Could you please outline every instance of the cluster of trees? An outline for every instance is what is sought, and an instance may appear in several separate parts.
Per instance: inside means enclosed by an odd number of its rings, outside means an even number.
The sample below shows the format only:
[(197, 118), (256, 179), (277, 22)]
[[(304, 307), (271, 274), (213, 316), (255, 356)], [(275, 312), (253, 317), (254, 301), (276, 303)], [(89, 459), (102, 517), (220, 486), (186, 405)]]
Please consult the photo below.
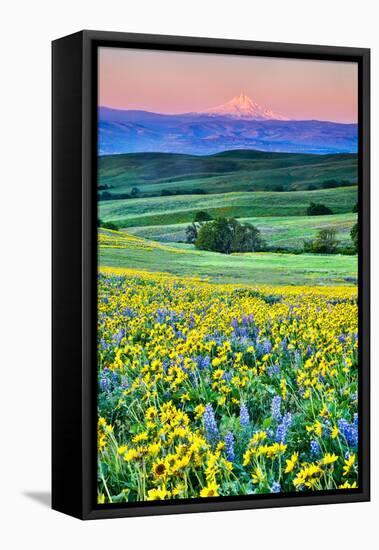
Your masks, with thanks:
[[(142, 196), (139, 187), (133, 187), (129, 193), (121, 193), (111, 192), (108, 190), (113, 188), (113, 186), (105, 184), (98, 186), (98, 191), (102, 191), (98, 195), (98, 200), (101, 201), (113, 200), (132, 199), (139, 198)], [(207, 190), (200, 188), (194, 188), (192, 189), (162, 189), (154, 193), (144, 193), (143, 196), (146, 197), (171, 196), (182, 195), (207, 195)]]
[[(160, 196), (167, 196), (186, 195), (203, 195), (207, 194), (207, 190), (200, 188), (195, 188), (191, 189), (162, 189), (160, 193)], [(159, 196), (157, 195), (152, 194), (148, 196)]]
[(243, 224), (236, 219), (223, 217), (215, 219), (206, 211), (198, 211), (195, 216), (193, 223), (186, 227), (186, 241), (195, 245), (195, 248), (229, 254), (235, 252), (276, 251), (298, 253), (302, 252), (324, 254), (355, 254), (358, 250), (358, 223), (354, 225), (350, 233), (352, 244), (342, 244), (337, 237), (337, 231), (333, 226), (319, 230), (314, 240), (304, 241), (304, 248), (295, 251), (285, 250), (275, 250), (266, 244), (258, 228), (249, 223)]
[[(140, 192), (138, 188), (137, 187), (133, 187), (130, 192), (131, 193), (112, 193), (108, 191), (104, 191), (98, 194), (98, 200), (103, 201), (109, 200), (113, 200), (132, 199), (137, 198), (140, 196)], [(98, 189), (99, 189), (105, 186), (99, 186)]]
[(193, 243), (195, 247), (202, 250), (206, 250), (228, 254), (235, 252), (251, 252), (263, 250), (265, 243), (261, 236), (260, 232), (256, 227), (249, 223), (243, 224), (235, 219), (222, 217), (212, 220), (209, 214), (205, 212), (198, 212), (194, 221), (186, 230), (187, 242)]
[(343, 179), (339, 180), (331, 179), (327, 179), (329, 180), (324, 180), (321, 184), (321, 188), (327, 189), (332, 188), (348, 186), (352, 186), (356, 185), (356, 183), (349, 180)]

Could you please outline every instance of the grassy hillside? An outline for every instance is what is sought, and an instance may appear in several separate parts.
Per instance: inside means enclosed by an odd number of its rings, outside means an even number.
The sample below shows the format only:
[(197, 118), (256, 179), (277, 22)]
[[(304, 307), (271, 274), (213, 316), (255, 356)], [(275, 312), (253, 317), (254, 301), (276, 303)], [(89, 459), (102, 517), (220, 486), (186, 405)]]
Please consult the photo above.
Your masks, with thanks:
[(99, 243), (99, 256), (100, 266), (133, 268), (146, 271), (165, 272), (180, 276), (197, 276), (215, 282), (246, 284), (326, 285), (351, 283), (357, 279), (357, 257), (335, 255), (331, 256), (305, 254), (298, 256), (287, 254), (257, 253), (224, 255), (217, 253), (196, 250), (190, 245), (173, 244), (169, 246), (119, 232), (100, 230)]
[[(313, 239), (319, 230), (328, 227), (334, 227), (337, 231), (337, 237), (342, 243), (346, 243), (350, 242), (350, 231), (353, 225), (357, 220), (357, 214), (351, 213), (326, 216), (271, 217), (267, 218), (263, 217), (241, 218), (240, 221), (244, 223), (248, 222), (256, 226), (261, 232), (263, 237), (269, 245), (287, 248), (298, 248), (302, 246), (304, 239)], [(131, 227), (127, 229), (128, 233), (156, 241), (165, 242), (182, 242), (186, 240), (185, 230), (188, 224), (183, 224), (140, 227)]]
[(285, 192), (221, 193), (207, 196), (201, 195), (191, 195), (118, 200), (112, 201), (104, 201), (99, 204), (99, 216), (101, 220), (114, 222), (121, 227), (132, 227), (158, 225), (166, 225), (192, 222), (197, 211), (204, 210), (208, 211), (213, 217), (222, 216), (244, 218), (251, 218), (272, 216), (277, 217), (302, 216), (306, 215), (306, 209), (311, 201), (323, 203), (332, 209), (335, 214), (350, 213), (357, 199), (357, 190), (356, 186), (349, 187), (310, 191)]
[(234, 191), (252, 191), (275, 190), (279, 184), (284, 190), (306, 190), (310, 187), (321, 188), (326, 180), (357, 182), (357, 155), (353, 154), (320, 155), (304, 154), (272, 153), (255, 151), (236, 150), (208, 156), (198, 156), (164, 153), (141, 153), (103, 156), (99, 158), (99, 186), (109, 186), (108, 193), (130, 193), (133, 187), (137, 187), (141, 195), (158, 195), (163, 192), (182, 193), (191, 193), (194, 189), (209, 193), (222, 193)]

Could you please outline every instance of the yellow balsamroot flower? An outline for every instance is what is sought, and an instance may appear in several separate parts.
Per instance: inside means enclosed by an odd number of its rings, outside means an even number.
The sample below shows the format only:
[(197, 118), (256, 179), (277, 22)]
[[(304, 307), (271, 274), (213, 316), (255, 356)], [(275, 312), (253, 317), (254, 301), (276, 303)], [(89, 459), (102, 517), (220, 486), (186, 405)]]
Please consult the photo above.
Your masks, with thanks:
[(214, 481), (210, 483), (209, 482), (207, 486), (202, 488), (200, 492), (200, 497), (214, 497), (219, 496), (218, 489), (219, 489), (219, 485)]
[(306, 430), (311, 433), (313, 432), (314, 433), (319, 437), (321, 437), (323, 432), (323, 427), (320, 421), (316, 420), (316, 421), (313, 425), (309, 426), (307, 424), (306, 429)]
[(220, 380), (224, 374), (225, 371), (221, 369), (217, 369), (213, 372), (212, 377), (216, 380)]
[(151, 406), (146, 409), (145, 416), (146, 420), (152, 420), (156, 417), (157, 411), (155, 407)]
[(298, 460), (298, 453), (296, 452), (291, 455), (291, 458), (286, 460), (286, 467), (284, 471), (286, 473), (290, 473), (294, 468)]
[(173, 497), (178, 496), (183, 496), (184, 492), (185, 492), (185, 488), (184, 484), (181, 483), (174, 487), (171, 492)]
[(333, 426), (332, 430), (331, 431), (331, 436), (333, 439), (337, 438), (339, 434), (339, 430), (337, 426)]
[(334, 454), (328, 453), (324, 455), (324, 456), (319, 462), (320, 465), (328, 466), (332, 464), (338, 460), (338, 456)]
[(324, 417), (325, 418), (329, 418), (330, 416), (330, 414), (327, 407), (325, 405), (320, 412), (320, 416)]
[(140, 454), (136, 449), (130, 448), (132, 449), (127, 450), (124, 455), (124, 459), (126, 462), (130, 462), (135, 459), (138, 458), (139, 458)]
[(255, 467), (252, 473), (252, 479), (254, 484), (258, 484), (264, 480), (265, 478), (265, 477), (260, 467), (258, 466), (256, 467)]
[(104, 417), (99, 417), (98, 422), (98, 449), (101, 450), (105, 449), (107, 445), (108, 441), (109, 435), (113, 433), (113, 428), (109, 423), (108, 425)]
[(351, 454), (346, 460), (345, 458), (343, 469), (343, 475), (346, 476), (349, 474), (355, 462), (355, 454)]
[(149, 455), (153, 456), (157, 456), (159, 453), (161, 449), (161, 442), (157, 441), (152, 443), (148, 446), (148, 451)]
[(313, 463), (308, 465), (304, 465), (295, 478), (294, 477), (293, 483), (296, 488), (300, 488), (304, 486), (308, 488), (313, 489), (315, 485), (321, 476), (322, 472), (321, 468), (316, 464)]
[(195, 419), (201, 418), (203, 415), (205, 411), (205, 406), (202, 404), (198, 405), (197, 405), (194, 410), (195, 414)]
[(156, 488), (155, 488), (148, 490), (147, 496), (147, 500), (151, 501), (158, 500), (164, 500), (168, 498), (170, 498), (171, 494), (166, 488), (164, 484), (163, 486)]
[(337, 487), (340, 489), (344, 489), (357, 488), (357, 483), (355, 481), (352, 483), (350, 483), (347, 481)]
[(256, 450), (254, 449), (249, 449), (244, 453), (243, 458), (243, 466), (247, 466), (250, 462), (253, 455), (256, 454)]
[(142, 441), (146, 441), (148, 438), (148, 434), (145, 430), (145, 432), (141, 432), (140, 434), (135, 435), (132, 439), (132, 440), (134, 443), (138, 443)]
[(286, 399), (287, 395), (287, 383), (285, 379), (283, 378), (280, 383), (281, 394), (284, 401)]
[(265, 431), (256, 431), (250, 441), (249, 445), (255, 445), (260, 442), (267, 438), (267, 432)]
[(97, 502), (98, 504), (102, 504), (105, 503), (105, 495), (102, 493), (97, 496)]
[(275, 443), (271, 445), (262, 445), (258, 447), (256, 452), (257, 456), (267, 456), (267, 458), (269, 458), (273, 459), (282, 454), (286, 451), (287, 447), (288, 446), (281, 443)]
[(180, 396), (180, 400), (181, 402), (190, 401), (190, 397), (188, 393), (186, 392), (184, 393)]
[(153, 474), (155, 478), (166, 478), (169, 472), (167, 463), (161, 460), (153, 464), (152, 469)]

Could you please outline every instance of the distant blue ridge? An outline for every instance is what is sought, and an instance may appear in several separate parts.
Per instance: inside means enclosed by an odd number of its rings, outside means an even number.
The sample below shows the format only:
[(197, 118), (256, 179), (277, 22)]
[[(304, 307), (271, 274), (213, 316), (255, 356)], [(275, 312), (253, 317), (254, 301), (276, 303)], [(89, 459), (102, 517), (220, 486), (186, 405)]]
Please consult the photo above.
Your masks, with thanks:
[(227, 150), (250, 149), (269, 152), (308, 153), (319, 154), (348, 153), (358, 153), (358, 125), (324, 121), (310, 120), (298, 121), (237, 119), (232, 117), (208, 115), (192, 113), (179, 115), (172, 115), (152, 113), (147, 111), (110, 109), (106, 107), (100, 107), (98, 112), (99, 118), (98, 128), (99, 132), (99, 155), (143, 152), (179, 153), (197, 155), (209, 155)]

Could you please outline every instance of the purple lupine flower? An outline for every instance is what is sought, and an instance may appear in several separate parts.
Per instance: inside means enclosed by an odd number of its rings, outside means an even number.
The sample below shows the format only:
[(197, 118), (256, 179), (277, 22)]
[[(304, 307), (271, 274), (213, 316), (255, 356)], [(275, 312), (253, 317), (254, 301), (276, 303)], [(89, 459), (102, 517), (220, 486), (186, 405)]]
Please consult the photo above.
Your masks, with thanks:
[(292, 417), (291, 413), (286, 413), (283, 417), (281, 423), (278, 425), (275, 436), (275, 441), (278, 443), (285, 443), (288, 428), (290, 425), (292, 421)]
[(347, 442), (350, 447), (357, 447), (358, 443), (358, 417), (354, 417), (354, 421), (350, 424), (346, 419), (342, 419), (338, 420), (338, 427), (340, 432), (345, 438)]
[(102, 338), (100, 342), (100, 346), (102, 350), (106, 349), (107, 347), (107, 346), (106, 342), (104, 338)]
[(231, 379), (233, 375), (233, 372), (231, 371), (229, 372), (224, 372), (223, 376), (222, 374), (222, 379), (226, 381), (227, 382), (229, 382)]
[(271, 487), (271, 493), (277, 493), (281, 492), (281, 486), (279, 482), (273, 482), (273, 483)]
[(124, 336), (125, 335), (125, 331), (122, 329), (120, 329), (118, 333), (115, 337), (116, 342), (119, 344)]
[(271, 342), (267, 339), (265, 339), (262, 346), (264, 354), (269, 354), (272, 348)]
[(271, 378), (280, 372), (280, 367), (279, 363), (276, 363), (272, 366), (267, 367), (267, 372), (270, 377)]
[(240, 425), (243, 427), (247, 427), (250, 423), (250, 419), (248, 410), (246, 404), (243, 402), (241, 402), (240, 407)]
[(272, 400), (271, 405), (271, 416), (274, 421), (280, 421), (282, 417), (281, 412), (281, 398), (279, 395), (275, 395)]
[(108, 379), (110, 378), (102, 377), (99, 382), (100, 389), (104, 392), (109, 391), (111, 386), (111, 381)]
[(232, 462), (235, 460), (234, 443), (234, 437), (233, 433), (229, 431), (225, 436), (224, 440), (225, 442), (225, 449), (226, 457), (228, 461)]
[(319, 444), (316, 440), (312, 439), (310, 443), (310, 450), (311, 454), (313, 457), (317, 457), (320, 453), (320, 448)]
[(211, 404), (207, 404), (205, 410), (203, 417), (204, 419), (204, 423), (206, 435), (206, 438), (209, 444), (213, 446), (217, 444), (219, 440), (219, 433), (212, 406)]

